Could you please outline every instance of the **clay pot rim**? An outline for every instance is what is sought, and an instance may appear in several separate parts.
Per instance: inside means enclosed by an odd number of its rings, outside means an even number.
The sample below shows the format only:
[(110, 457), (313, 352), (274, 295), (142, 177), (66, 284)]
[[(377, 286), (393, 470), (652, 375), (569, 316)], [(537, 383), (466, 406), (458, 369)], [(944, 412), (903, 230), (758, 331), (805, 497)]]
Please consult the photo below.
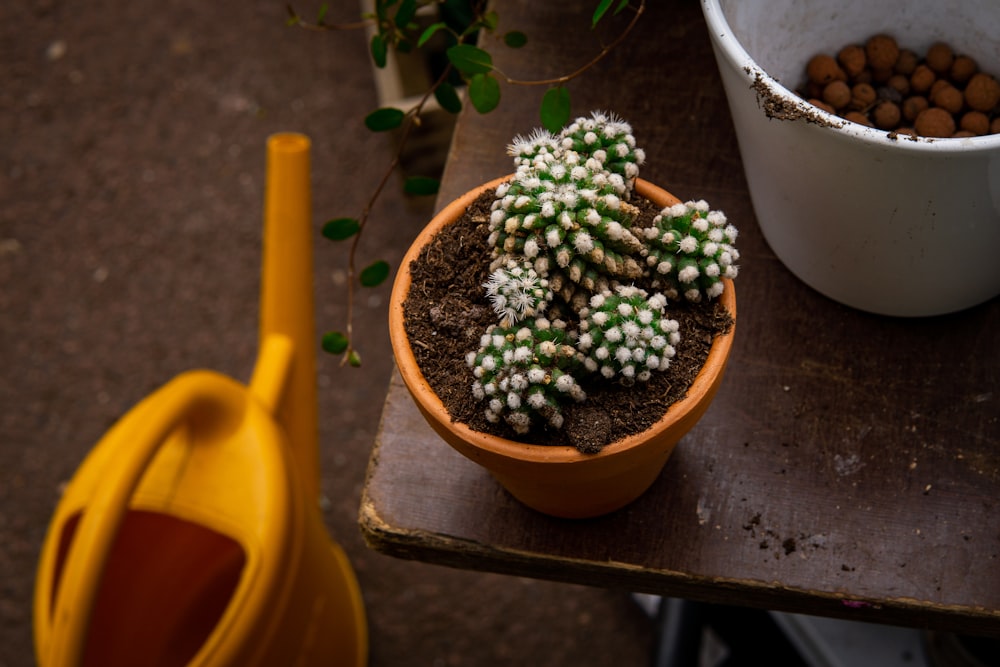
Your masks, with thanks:
[[(471, 446), (503, 457), (528, 462), (542, 462), (567, 464), (584, 463), (620, 456), (642, 443), (669, 429), (702, 401), (711, 390), (716, 377), (724, 370), (733, 341), (736, 322), (735, 288), (731, 279), (724, 279), (726, 287), (719, 299), (734, 320), (730, 330), (715, 337), (704, 365), (695, 378), (684, 397), (672, 405), (662, 418), (645, 430), (610, 443), (597, 453), (585, 454), (571, 446), (527, 444), (476, 431), (462, 422), (454, 421), (440, 399), (423, 377), (412, 351), (403, 322), (403, 303), (411, 285), (409, 266), (441, 227), (457, 220), (481, 193), (511, 179), (510, 174), (476, 187), (450, 203), (437, 213), (418, 235), (402, 259), (392, 288), (389, 311), (390, 339), (400, 374), (419, 407)], [(635, 190), (638, 195), (664, 202), (664, 207), (681, 201), (662, 188), (642, 179), (637, 179)]]

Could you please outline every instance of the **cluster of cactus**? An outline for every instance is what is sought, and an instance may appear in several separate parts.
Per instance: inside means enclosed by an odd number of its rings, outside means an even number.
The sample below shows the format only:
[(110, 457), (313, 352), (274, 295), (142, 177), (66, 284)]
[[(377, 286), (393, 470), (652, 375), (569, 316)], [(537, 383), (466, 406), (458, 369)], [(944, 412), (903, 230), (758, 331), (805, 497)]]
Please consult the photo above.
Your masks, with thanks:
[(512, 180), (499, 186), (490, 220), (490, 243), (495, 249), (495, 266), (505, 265), (513, 257), (532, 260), (536, 272), (549, 277), (553, 289), (566, 301), (582, 307), (591, 294), (609, 289), (611, 280), (636, 280), (645, 270), (638, 259), (644, 243), (630, 230), (639, 210), (628, 202), (644, 153), (637, 148), (629, 126), (624, 122), (601, 115), (588, 119), (579, 119), (557, 136), (539, 130), (527, 138), (516, 138), (508, 150), (515, 158), (516, 172)]
[(540, 278), (530, 262), (509, 260), (504, 267), (498, 268), (492, 273), (484, 288), (503, 326), (510, 326), (521, 320), (535, 315), (546, 307), (553, 297), (546, 278)]
[[(640, 209), (631, 202), (636, 179), (646, 154), (637, 146), (628, 122), (597, 112), (575, 121), (557, 134), (539, 130), (526, 137), (516, 137), (508, 149), (516, 168), (514, 177), (497, 188), (489, 222), (489, 243), (493, 248), (492, 273), (484, 288), (500, 321), (482, 336), (479, 351), (469, 353), (467, 360), (474, 373), (473, 395), (487, 403), (486, 416), (492, 421), (504, 420), (518, 433), (525, 433), (537, 419), (558, 428), (563, 420), (560, 405), (567, 400), (584, 401), (582, 378), (593, 375), (626, 383), (647, 381), (653, 373), (667, 369), (680, 339), (677, 322), (666, 315), (667, 299), (684, 299), (695, 302), (720, 296), (724, 288), (723, 278), (736, 278), (736, 229), (702, 200), (665, 207), (650, 225), (639, 226)], [(652, 294), (634, 285), (637, 281), (658, 291)]]
[(590, 306), (580, 311), (580, 332), (576, 347), (585, 355), (584, 366), (589, 371), (599, 371), (607, 379), (619, 376), (627, 380), (647, 381), (653, 371), (666, 369), (675, 353), (675, 346), (680, 340), (678, 321), (665, 317), (666, 298), (660, 293), (649, 297), (645, 291), (633, 286), (619, 286), (614, 293), (599, 294), (592, 297)]
[(474, 370), (473, 396), (487, 402), (486, 417), (494, 423), (502, 418), (518, 433), (527, 433), (533, 421), (532, 415), (540, 415), (549, 425), (560, 428), (564, 420), (559, 406), (566, 398), (581, 401), (587, 397), (572, 373), (582, 362), (582, 357), (572, 344), (567, 344), (567, 333), (560, 320), (554, 323), (539, 317), (522, 326), (495, 325), (484, 334), (478, 352), (470, 352), (467, 361)]
[(654, 224), (644, 230), (648, 250), (646, 256), (647, 264), (657, 276), (656, 285), (662, 289), (668, 298), (675, 299), (682, 297), (698, 303), (704, 295), (713, 299), (721, 294), (724, 287), (723, 278), (735, 278), (738, 271), (734, 262), (740, 258), (734, 246), (738, 232), (721, 211), (712, 211), (704, 200), (695, 202), (680, 203), (664, 209), (654, 220)]

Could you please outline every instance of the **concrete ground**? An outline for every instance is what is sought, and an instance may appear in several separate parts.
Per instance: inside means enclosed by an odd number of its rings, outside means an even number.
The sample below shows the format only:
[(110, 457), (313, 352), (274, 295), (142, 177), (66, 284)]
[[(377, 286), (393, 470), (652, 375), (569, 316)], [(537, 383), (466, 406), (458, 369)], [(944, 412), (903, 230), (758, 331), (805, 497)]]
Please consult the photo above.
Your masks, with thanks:
[[(247, 381), (257, 352), (257, 314), (265, 137), (279, 130), (297, 130), (312, 136), (315, 226), (332, 217), (357, 215), (392, 154), (389, 138), (366, 133), (361, 119), (377, 105), (363, 33), (317, 34), (285, 26), (284, 3), (276, 0), (174, 0), (158, 3), (106, 0), (23, 0), (0, 8), (0, 667), (32, 666), (31, 612), (35, 569), (42, 541), (61, 488), (108, 427), (139, 400), (183, 370), (208, 367)], [(653, 636), (651, 624), (626, 593), (455, 570), (388, 558), (366, 549), (355, 524), (360, 492), (392, 364), (385, 327), (387, 285), (364, 294), (358, 316), (365, 363), (362, 370), (344, 368), (332, 357), (319, 358), (321, 452), (327, 525), (355, 565), (371, 625), (371, 666), (568, 665), (603, 667), (647, 664)], [(395, 180), (374, 210), (376, 226), (366, 238), (364, 257), (396, 261), (431, 211), (432, 201), (407, 202)], [(342, 326), (344, 250), (316, 237), (317, 328)], [(318, 3), (301, 2), (300, 10), (308, 16)], [(345, 17), (358, 5), (346, 2)]]

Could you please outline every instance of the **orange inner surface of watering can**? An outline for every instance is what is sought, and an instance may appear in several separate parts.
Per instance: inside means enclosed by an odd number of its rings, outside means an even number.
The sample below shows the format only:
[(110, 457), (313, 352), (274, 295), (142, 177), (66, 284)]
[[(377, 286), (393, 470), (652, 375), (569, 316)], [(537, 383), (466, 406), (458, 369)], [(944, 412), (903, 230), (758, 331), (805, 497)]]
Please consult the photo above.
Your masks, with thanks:
[[(238, 584), (246, 559), (243, 549), (236, 541), (201, 525), (156, 512), (134, 511), (127, 515), (108, 563), (108, 570), (93, 612), (94, 620), (90, 626), (86, 664), (109, 664), (140, 655), (156, 655), (164, 665), (186, 665), (194, 656), (218, 623)], [(70, 523), (64, 533), (66, 540), (71, 540), (75, 523)], [(176, 581), (185, 581), (179, 589)]]
[[(157, 512), (133, 511), (126, 516), (107, 564), (107, 571), (94, 607), (83, 665), (126, 664), (140, 656), (155, 656), (156, 665), (187, 665), (209, 637), (229, 603), (240, 579), (246, 560), (245, 553), (237, 541), (200, 525)], [(72, 539), (80, 515), (71, 518), (64, 527), (60, 542), (62, 547), (55, 577), (59, 577), (65, 548)], [(186, 582), (178, 588), (177, 581)]]
[(105, 435), (76, 472), (58, 506), (42, 551), (35, 597), (35, 644), (41, 667), (96, 666), (272, 665), (283, 664), (357, 667), (367, 662), (367, 629), (359, 589), (346, 555), (328, 536), (318, 505), (319, 472), (316, 414), (308, 138), (285, 133), (269, 138), (260, 333), (261, 348), (249, 386), (214, 372), (199, 370), (182, 374), (140, 402)]

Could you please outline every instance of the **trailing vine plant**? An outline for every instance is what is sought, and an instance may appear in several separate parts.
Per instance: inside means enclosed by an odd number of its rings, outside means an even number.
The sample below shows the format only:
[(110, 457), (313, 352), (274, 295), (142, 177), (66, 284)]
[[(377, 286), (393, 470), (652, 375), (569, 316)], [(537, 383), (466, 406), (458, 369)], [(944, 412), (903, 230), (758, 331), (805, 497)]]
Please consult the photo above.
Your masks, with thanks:
[[(385, 68), (390, 52), (407, 53), (424, 49), (432, 37), (443, 36), (449, 45), (446, 50), (447, 61), (437, 78), (410, 109), (383, 107), (370, 112), (363, 122), (372, 133), (400, 130), (395, 152), (359, 215), (332, 219), (323, 225), (322, 236), (333, 241), (352, 241), (348, 255), (346, 320), (344, 329), (325, 333), (322, 339), (322, 348), (332, 354), (343, 354), (343, 363), (360, 366), (361, 357), (353, 338), (353, 318), (356, 287), (374, 287), (384, 282), (391, 273), (387, 261), (377, 260), (358, 270), (359, 242), (370, 219), (372, 210), (400, 162), (406, 145), (432, 98), (446, 111), (455, 114), (464, 107), (455, 84), (464, 84), (468, 100), (477, 112), (486, 114), (498, 107), (501, 96), (501, 84), (547, 87), (541, 100), (539, 113), (542, 127), (556, 133), (571, 117), (571, 96), (566, 84), (590, 70), (623, 41), (637, 24), (645, 9), (646, 0), (598, 0), (590, 23), (593, 30), (605, 16), (629, 11), (633, 14), (619, 34), (603, 45), (593, 57), (573, 71), (558, 77), (532, 80), (512, 78), (497, 68), (489, 51), (476, 42), (480, 32), (495, 34), (500, 24), (498, 13), (488, 9), (486, 0), (373, 0), (372, 12), (363, 13), (358, 21), (342, 23), (327, 20), (330, 5), (323, 3), (314, 19), (307, 20), (288, 4), (288, 24), (309, 30), (328, 32), (375, 28), (368, 48), (375, 67)], [(434, 195), (438, 189), (438, 178), (411, 175), (404, 180), (404, 192), (409, 195)], [(443, 9), (454, 9), (451, 21), (440, 21), (421, 29), (416, 20), (421, 6), (438, 5)], [(502, 34), (502, 42), (509, 48), (521, 48), (529, 40), (523, 31), (511, 30)]]

